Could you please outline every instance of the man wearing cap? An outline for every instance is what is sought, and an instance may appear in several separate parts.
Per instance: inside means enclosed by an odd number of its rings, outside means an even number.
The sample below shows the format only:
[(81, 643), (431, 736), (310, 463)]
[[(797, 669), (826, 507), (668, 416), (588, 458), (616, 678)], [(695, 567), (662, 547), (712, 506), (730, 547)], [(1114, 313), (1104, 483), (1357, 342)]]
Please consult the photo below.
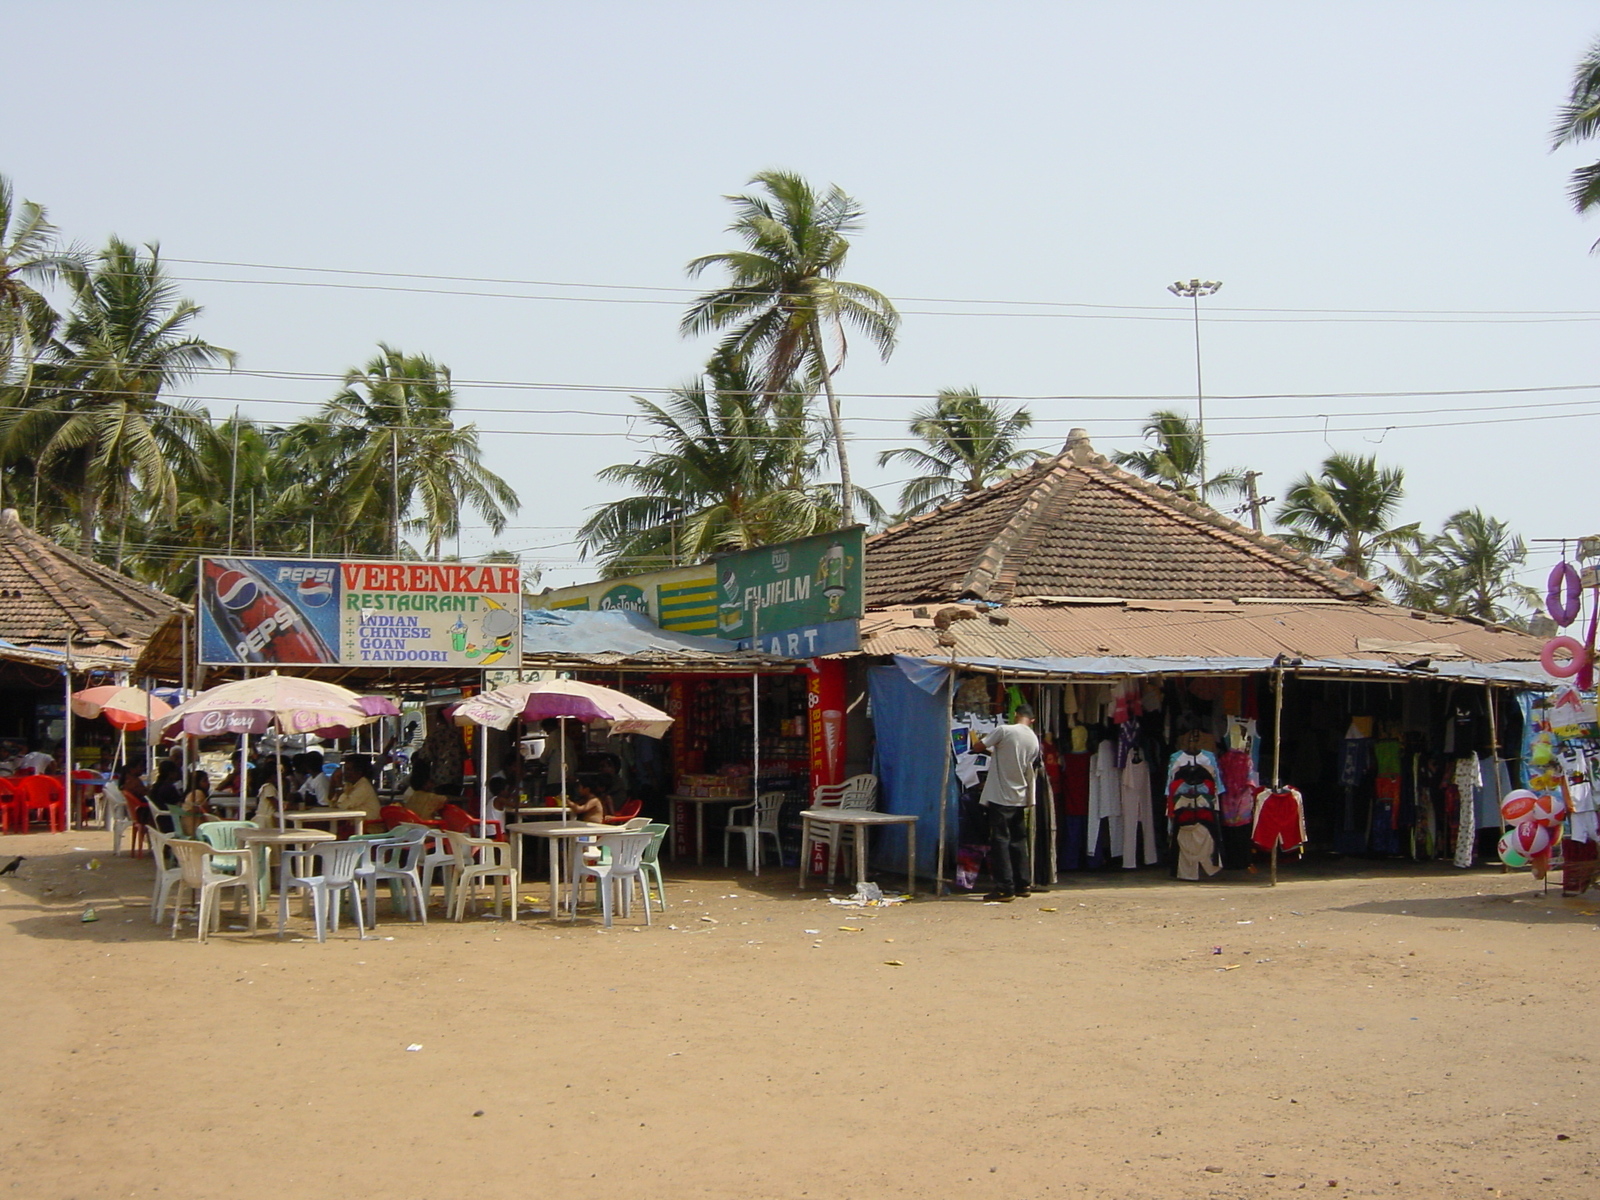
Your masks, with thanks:
[(1031, 893), (1026, 815), (1034, 800), (1034, 782), (1041, 746), (1033, 729), (1034, 711), (1025, 703), (1015, 708), (1012, 724), (1002, 725), (974, 740), (974, 749), (990, 755), (989, 769), (979, 801), (989, 812), (990, 868), (996, 889), (985, 896), (986, 901), (1006, 902)]

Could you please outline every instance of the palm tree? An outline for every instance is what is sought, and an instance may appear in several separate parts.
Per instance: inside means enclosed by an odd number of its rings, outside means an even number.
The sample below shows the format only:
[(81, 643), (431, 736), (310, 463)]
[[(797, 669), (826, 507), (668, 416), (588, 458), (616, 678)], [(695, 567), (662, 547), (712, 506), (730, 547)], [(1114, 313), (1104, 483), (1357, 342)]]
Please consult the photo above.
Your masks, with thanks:
[(1246, 472), (1235, 468), (1225, 470), (1202, 482), (1201, 475), (1203, 438), (1199, 422), (1176, 410), (1157, 410), (1150, 415), (1141, 431), (1143, 438), (1152, 444), (1148, 450), (1112, 452), (1113, 462), (1190, 500), (1200, 502), (1202, 496), (1239, 494), (1246, 486)]
[(234, 361), (233, 353), (187, 333), (201, 307), (180, 297), (160, 261), (158, 245), (148, 244), (147, 254), (113, 236), (86, 274), (75, 281), (72, 307), (45, 353), (32, 401), (0, 417), (0, 456), (31, 454), (38, 472), (56, 472), (76, 493), (81, 550), (93, 554), (102, 509), (126, 518), (137, 502), (172, 517), (176, 512), (179, 474), (196, 468), (194, 448), (206, 425), (203, 411), (191, 401), (162, 399), (164, 391), (202, 368)]
[(1387, 552), (1416, 552), (1421, 543), (1418, 523), (1396, 526), (1391, 524), (1404, 494), (1404, 472), (1399, 468), (1379, 468), (1374, 457), (1334, 453), (1324, 460), (1317, 475), (1305, 474), (1291, 484), (1274, 519), (1293, 531), (1279, 536), (1292, 545), (1317, 555), (1362, 578), (1371, 578), (1377, 566), (1376, 555)]
[(1536, 608), (1539, 593), (1515, 580), (1515, 571), (1527, 560), (1525, 541), (1506, 524), (1476, 508), (1456, 512), (1445, 521), (1440, 536), (1423, 539), (1416, 551), (1402, 555), (1402, 571), (1393, 575), (1397, 599), (1410, 606), (1447, 613), (1469, 615), (1488, 622), (1516, 621), (1516, 609)]
[(336, 496), (335, 513), (345, 532), (383, 528), (391, 553), (399, 553), (402, 528), (424, 533), (428, 556), (437, 558), (443, 541), (458, 534), (461, 505), (471, 506), (497, 535), (520, 504), (515, 491), (501, 477), (481, 465), (476, 426), (454, 424), (455, 393), (449, 369), (424, 355), (409, 355), (380, 342), (379, 353), (362, 368), (348, 371), (342, 388), (313, 420), (299, 424), (286, 434), (285, 451), (306, 454)]
[[(1600, 39), (1596, 39), (1575, 69), (1569, 98), (1559, 111), (1557, 120), (1551, 131), (1551, 149), (1593, 138), (1600, 130)], [(1575, 170), (1570, 177), (1569, 196), (1576, 210), (1581, 214), (1600, 204), (1600, 161)], [(1599, 240), (1592, 249), (1600, 249)]]
[(879, 453), (879, 467), (901, 460), (924, 473), (904, 484), (900, 494), (901, 518), (917, 515), (959, 495), (976, 493), (998, 479), (1045, 457), (1044, 451), (1018, 448), (1018, 441), (1032, 425), (1032, 416), (1023, 406), (1007, 412), (998, 402), (983, 399), (976, 388), (940, 390), (933, 405), (915, 412), (909, 428), (928, 448), (903, 447)]
[(64, 280), (81, 283), (84, 267), (82, 253), (59, 247), (56, 228), (49, 222), (45, 208), (30, 201), (15, 202), (11, 180), (0, 174), (0, 385), (8, 382), (20, 361), (19, 387), (26, 388), (36, 348), (49, 341), (58, 317), (38, 288)]
[[(850, 244), (846, 236), (862, 227), (863, 208), (835, 184), (819, 195), (800, 175), (764, 170), (750, 180), (767, 194), (728, 196), (737, 214), (727, 230), (743, 240), (744, 250), (700, 256), (686, 266), (692, 278), (715, 266), (728, 269), (728, 283), (693, 300), (679, 327), (685, 336), (728, 329), (719, 352), (750, 364), (760, 363), (760, 392), (769, 404), (792, 387), (805, 367), (826, 392), (834, 448), (839, 460), (843, 523), (854, 524), (854, 498), (839, 406), (831, 378), (846, 357), (846, 325), (864, 334), (887, 360), (895, 345), (900, 317), (888, 298), (873, 288), (839, 279)], [(838, 353), (831, 365), (824, 343), (829, 332), (838, 340)]]
[[(841, 509), (837, 487), (816, 482), (814, 473), (824, 458), (824, 439), (809, 415), (809, 397), (798, 391), (781, 392), (766, 405), (747, 368), (720, 355), (708, 367), (704, 379), (675, 390), (664, 404), (633, 398), (666, 446), (639, 463), (614, 465), (598, 473), (598, 479), (629, 486), (635, 494), (599, 507), (578, 532), (583, 553), (597, 553), (608, 576), (702, 560), (711, 553), (780, 542), (837, 528)], [(882, 514), (871, 494), (860, 490), (855, 498), (876, 518)]]

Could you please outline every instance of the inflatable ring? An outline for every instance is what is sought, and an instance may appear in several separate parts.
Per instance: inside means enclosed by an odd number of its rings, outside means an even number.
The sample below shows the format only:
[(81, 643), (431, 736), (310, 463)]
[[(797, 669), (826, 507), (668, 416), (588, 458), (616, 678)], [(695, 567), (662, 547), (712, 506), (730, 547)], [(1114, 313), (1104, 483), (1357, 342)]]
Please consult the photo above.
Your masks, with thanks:
[(1563, 561), (1551, 570), (1547, 585), (1546, 608), (1550, 617), (1562, 628), (1571, 625), (1581, 613), (1581, 583), (1578, 571), (1571, 563)]
[[(1587, 652), (1582, 644), (1572, 637), (1558, 636), (1547, 641), (1540, 652), (1540, 663), (1548, 674), (1556, 678), (1569, 678), (1577, 674), (1587, 657)], [(1563, 662), (1558, 662), (1556, 656), (1559, 651), (1566, 651), (1569, 657)]]

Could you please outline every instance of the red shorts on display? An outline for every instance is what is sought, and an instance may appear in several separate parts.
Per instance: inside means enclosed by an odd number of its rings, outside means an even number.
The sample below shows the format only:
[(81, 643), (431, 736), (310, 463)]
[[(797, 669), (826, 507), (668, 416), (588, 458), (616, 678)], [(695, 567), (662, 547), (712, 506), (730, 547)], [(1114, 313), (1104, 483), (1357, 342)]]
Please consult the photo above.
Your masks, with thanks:
[(1306, 840), (1302, 797), (1296, 789), (1285, 788), (1275, 791), (1264, 789), (1257, 793), (1256, 807), (1252, 835), (1253, 844), (1263, 850), (1269, 850), (1276, 846), (1284, 850), (1293, 850), (1302, 846)]

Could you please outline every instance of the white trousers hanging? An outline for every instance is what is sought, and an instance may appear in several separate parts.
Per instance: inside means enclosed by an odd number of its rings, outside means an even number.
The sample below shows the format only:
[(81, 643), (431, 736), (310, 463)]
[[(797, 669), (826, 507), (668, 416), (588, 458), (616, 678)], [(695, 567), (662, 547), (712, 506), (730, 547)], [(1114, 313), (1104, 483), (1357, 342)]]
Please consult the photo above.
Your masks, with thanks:
[(1147, 864), (1155, 863), (1157, 858), (1150, 779), (1148, 763), (1130, 758), (1121, 771), (1120, 786), (1122, 826), (1122, 856), (1124, 869), (1136, 869), (1139, 831), (1142, 826), (1144, 836), (1144, 857)]

